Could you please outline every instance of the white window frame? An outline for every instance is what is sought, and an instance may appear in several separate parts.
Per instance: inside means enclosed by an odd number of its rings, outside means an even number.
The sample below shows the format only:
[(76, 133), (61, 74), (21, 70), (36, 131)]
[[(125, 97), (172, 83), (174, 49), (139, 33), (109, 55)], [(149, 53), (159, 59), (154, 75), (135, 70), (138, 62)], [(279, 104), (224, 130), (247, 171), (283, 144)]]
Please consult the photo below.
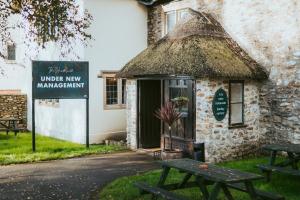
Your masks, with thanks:
[(164, 13), (164, 26), (163, 31), (164, 29), (163, 33), (164, 35), (168, 34), (168, 14), (173, 13), (175, 13), (175, 26), (180, 20), (180, 12), (184, 11), (187, 12), (188, 12), (188, 8), (183, 8), (181, 9), (168, 11)]
[(107, 78), (115, 78), (116, 74), (116, 72), (102, 72), (102, 74), (103, 75), (99, 76), (103, 78), (103, 104), (104, 110), (121, 109), (125, 109), (126, 107), (126, 84), (124, 93), (125, 92), (124, 96), (125, 100), (125, 104), (122, 103), (122, 80), (124, 79), (117, 79), (117, 85), (118, 95), (117, 93), (118, 102), (117, 104), (111, 105), (107, 104), (107, 99), (106, 82)]
[[(245, 92), (244, 90), (245, 86), (245, 81), (243, 80), (233, 80), (229, 81), (229, 116), (229, 126), (230, 128), (241, 127), (245, 126), (245, 96), (244, 98)], [(233, 123), (232, 120), (232, 116), (235, 114), (233, 113), (231, 108), (233, 104), (239, 104), (242, 106), (241, 115), (241, 121), (237, 123)], [(237, 102), (232, 102), (232, 85), (234, 84), (241, 84), (241, 100)]]

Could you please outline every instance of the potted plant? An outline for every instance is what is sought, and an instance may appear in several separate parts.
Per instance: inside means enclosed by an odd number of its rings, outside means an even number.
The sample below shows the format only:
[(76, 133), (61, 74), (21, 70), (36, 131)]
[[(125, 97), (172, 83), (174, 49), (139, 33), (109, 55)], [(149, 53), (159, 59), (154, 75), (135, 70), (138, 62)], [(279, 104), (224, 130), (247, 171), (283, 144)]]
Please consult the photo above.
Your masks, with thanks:
[(173, 148), (172, 133), (172, 125), (178, 121), (181, 117), (181, 113), (178, 112), (177, 113), (175, 104), (172, 102), (166, 102), (164, 106), (157, 110), (154, 115), (168, 125), (168, 132), (169, 136), (170, 148), (168, 149), (165, 148), (165, 146), (163, 146), (162, 155), (161, 153), (162, 157), (163, 160), (170, 159), (175, 159), (182, 158), (182, 150), (176, 149)]
[(181, 107), (186, 106), (189, 101), (189, 98), (184, 96), (180, 96), (178, 97), (177, 97), (173, 99), (172, 100), (178, 108), (183, 108)]

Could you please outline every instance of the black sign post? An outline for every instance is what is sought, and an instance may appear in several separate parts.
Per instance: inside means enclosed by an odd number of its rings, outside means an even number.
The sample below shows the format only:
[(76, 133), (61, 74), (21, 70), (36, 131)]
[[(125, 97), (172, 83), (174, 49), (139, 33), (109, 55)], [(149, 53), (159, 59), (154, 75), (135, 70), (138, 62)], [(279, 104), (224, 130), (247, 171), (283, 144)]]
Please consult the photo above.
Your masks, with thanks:
[(59, 61), (33, 61), (32, 66), (32, 148), (34, 152), (36, 150), (35, 133), (35, 100), (40, 99), (86, 99), (86, 147), (89, 148), (89, 66), (88, 62), (81, 62)]
[(222, 121), (225, 117), (227, 113), (228, 105), (228, 98), (225, 90), (221, 88), (216, 91), (212, 104), (213, 113), (217, 121)]

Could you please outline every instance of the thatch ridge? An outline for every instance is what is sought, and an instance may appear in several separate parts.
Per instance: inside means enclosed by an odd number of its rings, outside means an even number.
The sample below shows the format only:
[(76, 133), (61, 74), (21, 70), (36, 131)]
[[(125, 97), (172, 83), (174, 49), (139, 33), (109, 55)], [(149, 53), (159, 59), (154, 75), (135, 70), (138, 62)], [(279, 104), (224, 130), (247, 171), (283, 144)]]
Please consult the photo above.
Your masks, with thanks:
[(268, 77), (265, 69), (254, 60), (229, 36), (217, 20), (216, 20), (209, 14), (190, 11), (191, 17), (177, 25), (174, 30), (156, 43), (150, 46), (145, 50), (133, 59), (118, 73), (118, 77), (132, 78), (140, 76), (152, 76), (156, 75), (167, 76), (191, 76), (197, 78), (201, 78), (205, 77), (216, 78), (245, 79), (265, 79)]

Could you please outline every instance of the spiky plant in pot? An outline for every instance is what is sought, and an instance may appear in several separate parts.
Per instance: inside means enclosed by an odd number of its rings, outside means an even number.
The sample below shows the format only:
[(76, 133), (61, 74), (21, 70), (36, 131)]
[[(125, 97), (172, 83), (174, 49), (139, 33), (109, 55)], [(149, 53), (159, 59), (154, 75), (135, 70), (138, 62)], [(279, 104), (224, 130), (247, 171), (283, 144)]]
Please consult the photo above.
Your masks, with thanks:
[(161, 120), (168, 125), (169, 134), (170, 142), (170, 150), (173, 151), (172, 135), (171, 128), (174, 123), (178, 121), (181, 117), (181, 113), (180, 113), (176, 111), (176, 107), (174, 103), (170, 101), (167, 101), (162, 107), (156, 111), (155, 111), (154, 115), (159, 119)]

